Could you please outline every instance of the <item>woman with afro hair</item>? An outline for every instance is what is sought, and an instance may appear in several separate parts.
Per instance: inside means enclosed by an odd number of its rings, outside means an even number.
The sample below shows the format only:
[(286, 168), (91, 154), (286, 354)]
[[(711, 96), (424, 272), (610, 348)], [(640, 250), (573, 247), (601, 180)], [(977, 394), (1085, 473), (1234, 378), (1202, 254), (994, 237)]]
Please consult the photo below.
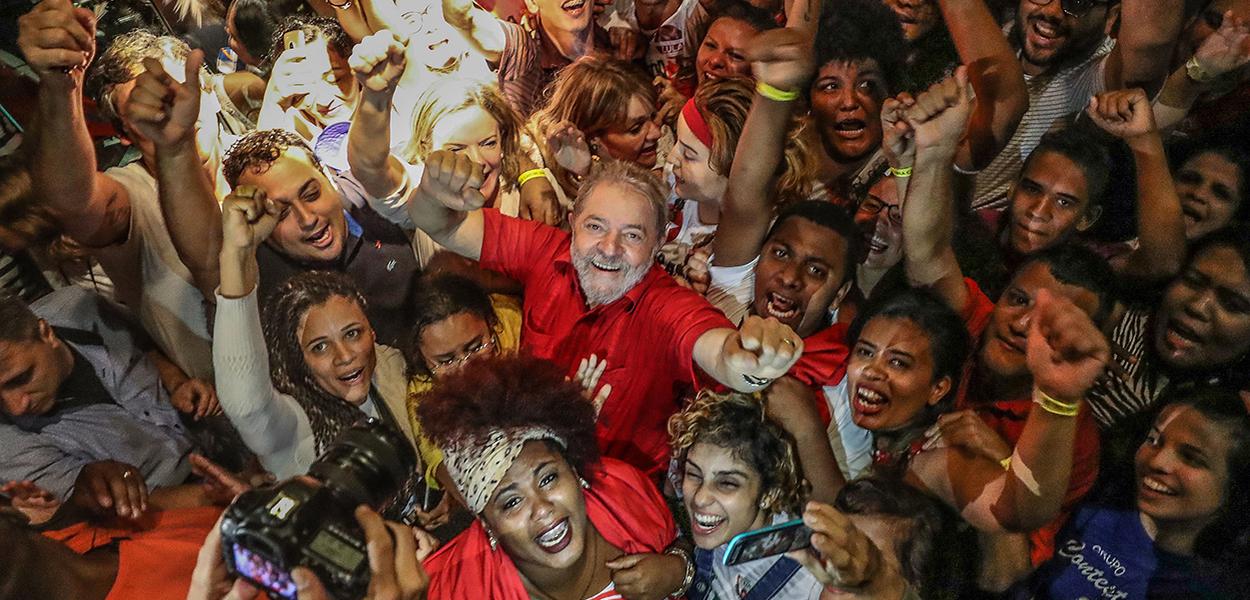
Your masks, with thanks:
[(676, 537), (675, 525), (657, 489), (641, 472), (621, 461), (599, 457), (595, 439), (595, 410), (577, 382), (567, 381), (554, 364), (524, 356), (479, 357), (473, 366), (437, 379), (432, 390), (420, 398), (418, 413), (428, 435), (444, 451), (444, 463), (467, 507), (479, 519), (425, 562), (430, 578), (429, 598), (491, 598), (495, 600), (527, 600), (531, 598), (584, 598), (659, 597), (684, 593), (692, 566), (683, 550), (670, 547)]

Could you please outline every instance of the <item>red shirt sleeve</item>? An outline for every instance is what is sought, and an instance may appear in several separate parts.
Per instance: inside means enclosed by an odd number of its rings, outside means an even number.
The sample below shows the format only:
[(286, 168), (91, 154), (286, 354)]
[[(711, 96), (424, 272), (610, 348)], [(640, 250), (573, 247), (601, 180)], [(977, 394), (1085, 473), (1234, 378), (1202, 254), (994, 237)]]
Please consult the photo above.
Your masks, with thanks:
[(653, 323), (659, 332), (668, 332), (674, 342), (667, 346), (672, 353), (667, 364), (674, 365), (680, 380), (689, 383), (698, 382), (693, 354), (694, 345), (702, 335), (713, 329), (722, 328), (736, 329), (732, 322), (702, 296), (678, 285), (670, 279), (664, 287), (653, 291), (661, 300)]
[(539, 222), (519, 219), (503, 215), (494, 209), (483, 209), (484, 229), (480, 263), (483, 268), (499, 272), (528, 286), (532, 275), (540, 269), (548, 269), (557, 255), (569, 245), (569, 234), (558, 229)]
[(970, 278), (965, 277), (964, 280), (968, 295), (968, 302), (961, 316), (968, 330), (970, 337), (974, 344), (979, 340), (988, 324), (990, 316), (996, 304), (984, 293), (976, 282)]

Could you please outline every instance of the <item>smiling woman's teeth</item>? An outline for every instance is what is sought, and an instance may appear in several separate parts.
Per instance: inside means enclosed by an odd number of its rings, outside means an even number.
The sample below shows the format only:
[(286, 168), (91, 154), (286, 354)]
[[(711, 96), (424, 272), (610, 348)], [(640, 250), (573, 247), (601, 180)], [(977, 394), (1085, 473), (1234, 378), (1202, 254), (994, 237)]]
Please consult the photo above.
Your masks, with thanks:
[(705, 530), (713, 530), (726, 520), (726, 517), (707, 515), (699, 513), (691, 513), (696, 524), (701, 528)]
[(550, 529), (545, 533), (536, 538), (537, 543), (541, 546), (546, 547), (552, 547), (558, 544), (564, 537), (568, 530), (568, 521), (566, 519)]
[(1151, 477), (1148, 476), (1143, 478), (1142, 483), (1148, 489), (1161, 494), (1168, 495), (1175, 495), (1176, 493), (1173, 489), (1159, 481)]

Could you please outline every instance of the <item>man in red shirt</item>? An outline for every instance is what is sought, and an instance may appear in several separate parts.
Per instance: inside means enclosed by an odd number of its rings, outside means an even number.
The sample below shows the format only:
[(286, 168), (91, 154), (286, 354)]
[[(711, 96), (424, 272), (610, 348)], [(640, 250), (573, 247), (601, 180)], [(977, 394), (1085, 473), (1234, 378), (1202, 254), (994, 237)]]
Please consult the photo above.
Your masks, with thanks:
[(543, 224), (518, 220), (482, 207), (485, 201), (477, 189), (482, 180), (480, 167), (462, 155), (438, 151), (427, 159), (422, 180), (406, 203), (413, 221), (442, 246), (517, 280), (526, 288), (521, 347), (574, 373), (580, 360), (593, 354), (606, 360), (608, 367), (599, 382), (613, 388), (599, 415), (597, 434), (602, 454), (623, 460), (656, 477), (666, 466), (669, 451), (666, 421), (677, 409), (681, 392), (697, 381), (697, 368), (721, 384), (742, 392), (756, 392), (787, 371), (802, 353), (803, 339), (775, 319), (748, 318), (738, 330), (701, 296), (676, 284), (655, 262), (667, 220), (664, 191), (652, 175), (634, 165), (613, 161), (602, 164), (583, 183), (571, 217), (571, 234)]
[[(887, 102), (883, 120), (900, 125), (890, 130), (888, 145), (903, 150), (898, 158), (914, 161), (915, 173), (907, 192), (908, 196), (927, 200), (905, 204), (903, 227), (905, 268), (911, 285), (930, 288), (963, 317), (978, 350), (965, 369), (957, 402), (959, 411), (943, 415), (929, 433), (928, 447), (943, 445), (957, 446), (1000, 462), (1011, 457), (1034, 408), (1034, 381), (1026, 360), (1027, 339), (1036, 299), (1042, 290), (1072, 302), (1100, 325), (1112, 307), (1110, 284), (1114, 277), (1105, 262), (1086, 248), (1063, 246), (1037, 254), (1019, 268), (997, 303), (990, 300), (974, 282), (965, 278), (953, 250), (954, 210), (952, 167), (955, 149), (965, 129), (970, 109), (968, 95), (958, 88), (965, 83), (955, 78), (923, 95), (911, 110), (894, 101)], [(1069, 483), (1059, 515), (1046, 525), (1030, 533), (1026, 550), (1035, 563), (1050, 557), (1054, 536), (1074, 504), (1090, 490), (1097, 474), (1099, 442), (1098, 431), (1088, 407), (1082, 405), (1074, 420)], [(1028, 569), (1028, 557), (1008, 552), (994, 541), (993, 562), (984, 572), (997, 572), (1010, 581), (1012, 569)], [(914, 160), (907, 147), (914, 144)], [(1062, 459), (1059, 447), (1054, 458)]]

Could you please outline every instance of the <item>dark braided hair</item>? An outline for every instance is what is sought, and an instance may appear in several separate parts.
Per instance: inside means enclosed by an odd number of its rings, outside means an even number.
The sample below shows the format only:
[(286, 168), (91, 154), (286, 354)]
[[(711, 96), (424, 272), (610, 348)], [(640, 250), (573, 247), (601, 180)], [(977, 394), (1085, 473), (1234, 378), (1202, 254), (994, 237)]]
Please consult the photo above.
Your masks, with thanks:
[(272, 383), (277, 390), (294, 398), (309, 418), (318, 454), (324, 451), (340, 432), (365, 414), (359, 408), (323, 390), (315, 381), (305, 361), (299, 340), (299, 324), (310, 309), (323, 304), (333, 297), (341, 297), (354, 302), (364, 311), (367, 303), (354, 283), (345, 274), (323, 271), (311, 271), (298, 274), (290, 278), (270, 294), (262, 309), (263, 332), (267, 341)]

